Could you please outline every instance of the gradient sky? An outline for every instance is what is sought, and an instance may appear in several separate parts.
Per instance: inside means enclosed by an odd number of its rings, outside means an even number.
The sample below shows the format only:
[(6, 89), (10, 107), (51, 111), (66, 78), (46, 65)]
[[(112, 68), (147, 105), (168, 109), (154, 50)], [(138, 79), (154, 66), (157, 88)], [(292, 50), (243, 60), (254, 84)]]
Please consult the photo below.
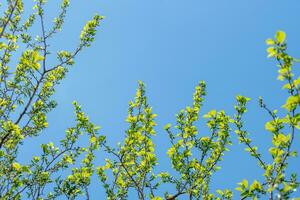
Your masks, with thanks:
[[(271, 145), (270, 134), (264, 130), (264, 123), (269, 119), (267, 114), (259, 108), (257, 101), (259, 96), (263, 96), (270, 108), (277, 109), (285, 102), (285, 91), (281, 90), (282, 83), (276, 80), (277, 74), (276, 63), (267, 58), (265, 39), (272, 37), (278, 29), (286, 31), (289, 51), (294, 57), (300, 57), (300, 30), (299, 26), (300, 12), (300, 0), (283, 1), (277, 0), (233, 0), (229, 1), (211, 0), (191, 0), (185, 1), (171, 0), (154, 0), (150, 1), (134, 0), (98, 0), (78, 1), (72, 0), (63, 31), (53, 40), (52, 48), (71, 50), (76, 46), (81, 28), (95, 12), (107, 17), (102, 22), (94, 44), (79, 55), (76, 60), (76, 64), (70, 71), (63, 83), (57, 87), (55, 98), (58, 102), (58, 107), (49, 114), (49, 127), (41, 137), (26, 142), (22, 153), (27, 154), (21, 159), (28, 159), (38, 151), (33, 144), (58, 140), (63, 137), (65, 129), (73, 125), (73, 110), (71, 102), (77, 100), (94, 123), (101, 126), (101, 133), (107, 136), (108, 143), (114, 145), (124, 139), (124, 131), (127, 127), (126, 120), (128, 103), (134, 96), (139, 79), (146, 83), (147, 95), (155, 113), (157, 113), (157, 135), (154, 139), (160, 164), (157, 169), (163, 171), (170, 170), (170, 164), (166, 152), (170, 145), (166, 134), (162, 127), (167, 123), (175, 124), (175, 115), (179, 110), (192, 103), (192, 95), (196, 84), (203, 79), (207, 84), (207, 95), (201, 115), (212, 109), (224, 110), (229, 114), (234, 114), (235, 95), (240, 94), (250, 97), (249, 110), (245, 117), (247, 127), (255, 143), (268, 161), (268, 149)], [(255, 178), (262, 180), (262, 170), (257, 166), (257, 162), (244, 151), (244, 146), (237, 143), (236, 135), (232, 134), (233, 144), (221, 163), (222, 169), (213, 176), (212, 190), (229, 188), (234, 190), (236, 183), (245, 178), (252, 182)], [(50, 22), (58, 11), (58, 1), (49, 1), (46, 14)], [(92, 199), (98, 199), (104, 195), (99, 183), (93, 182), (91, 187)], [(290, 160), (293, 166), (291, 169), (299, 173), (300, 158)], [(199, 134), (208, 135), (207, 128), (203, 128), (203, 122), (199, 122)], [(104, 156), (98, 151), (97, 163), (103, 164)], [(299, 147), (300, 137), (297, 133), (295, 146)]]

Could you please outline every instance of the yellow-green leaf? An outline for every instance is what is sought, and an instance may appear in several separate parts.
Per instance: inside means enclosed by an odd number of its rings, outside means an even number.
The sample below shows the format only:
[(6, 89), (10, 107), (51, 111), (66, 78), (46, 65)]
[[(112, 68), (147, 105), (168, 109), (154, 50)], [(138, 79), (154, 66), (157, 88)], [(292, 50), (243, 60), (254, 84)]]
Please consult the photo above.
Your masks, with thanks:
[(266, 44), (269, 45), (274, 45), (275, 43), (276, 42), (272, 39), (270, 38), (266, 40)]
[(275, 37), (278, 43), (281, 44), (285, 41), (286, 37), (286, 36), (285, 32), (281, 31), (277, 31), (276, 36)]
[(20, 164), (15, 162), (15, 163), (12, 164), (12, 166), (15, 170), (19, 171), (21, 169), (21, 165)]

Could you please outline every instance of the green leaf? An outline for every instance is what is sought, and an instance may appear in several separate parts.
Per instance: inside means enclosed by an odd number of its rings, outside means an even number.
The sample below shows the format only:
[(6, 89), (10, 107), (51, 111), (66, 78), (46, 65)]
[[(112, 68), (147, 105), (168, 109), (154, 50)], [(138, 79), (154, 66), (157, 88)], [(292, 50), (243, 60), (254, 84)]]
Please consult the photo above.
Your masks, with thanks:
[(286, 36), (285, 32), (281, 31), (277, 31), (276, 36), (275, 35), (276, 41), (280, 44), (281, 44), (285, 41), (286, 37)]
[(276, 42), (272, 39), (270, 38), (266, 40), (266, 44), (269, 45), (274, 45), (275, 43)]
[(19, 171), (21, 169), (21, 165), (18, 163), (16, 162), (12, 164), (12, 167), (17, 171)]
[(164, 130), (166, 130), (170, 129), (171, 125), (169, 122), (168, 125), (167, 123), (164, 127)]
[(288, 110), (288, 111), (292, 111), (292, 110), (296, 109), (296, 108), (300, 103), (300, 96), (298, 95), (294, 95), (296, 96), (289, 96), (287, 100), (286, 101), (286, 102), (282, 107)]
[(268, 121), (265, 125), (265, 129), (268, 131), (272, 132), (276, 130), (276, 129), (273, 124), (271, 120), (269, 123)]
[(268, 57), (274, 57), (277, 53), (277, 51), (275, 47), (270, 47), (268, 48), (267, 49)]

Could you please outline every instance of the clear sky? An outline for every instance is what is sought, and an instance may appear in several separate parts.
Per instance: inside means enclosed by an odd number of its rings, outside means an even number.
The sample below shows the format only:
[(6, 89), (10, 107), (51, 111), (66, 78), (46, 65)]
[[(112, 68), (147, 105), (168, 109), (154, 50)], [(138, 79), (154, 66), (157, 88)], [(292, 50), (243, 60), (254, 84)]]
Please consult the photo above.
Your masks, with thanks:
[[(58, 141), (63, 135), (66, 128), (72, 126), (73, 116), (72, 101), (77, 100), (93, 122), (101, 126), (101, 133), (107, 136), (108, 143), (114, 145), (124, 139), (124, 131), (127, 127), (125, 121), (128, 103), (134, 96), (139, 79), (146, 83), (147, 95), (157, 117), (157, 135), (154, 139), (160, 164), (157, 169), (163, 171), (170, 170), (170, 164), (166, 154), (167, 148), (171, 146), (163, 129), (165, 123), (175, 123), (175, 115), (178, 111), (191, 103), (195, 85), (202, 79), (207, 83), (207, 95), (201, 115), (212, 109), (223, 110), (232, 115), (234, 111), (235, 95), (240, 94), (250, 97), (249, 110), (246, 116), (246, 125), (255, 143), (269, 160), (267, 151), (271, 143), (270, 134), (264, 130), (264, 123), (269, 119), (266, 113), (259, 108), (257, 101), (259, 96), (263, 96), (267, 104), (274, 109), (279, 108), (285, 101), (285, 92), (281, 89), (282, 83), (276, 80), (277, 74), (276, 63), (267, 58), (265, 40), (274, 35), (278, 29), (286, 31), (289, 51), (294, 57), (300, 57), (300, 30), (299, 26), (300, 12), (300, 0), (283, 1), (277, 0), (230, 0), (190, 0), (186, 1), (172, 0), (124, 0), (120, 1), (110, 0), (72, 0), (63, 30), (53, 42), (52, 48), (71, 50), (77, 44), (78, 36), (83, 25), (95, 12), (105, 16), (93, 45), (78, 56), (75, 65), (57, 90), (55, 97), (59, 105), (49, 116), (49, 127), (42, 136), (38, 138), (38, 142)], [(213, 176), (212, 189), (235, 189), (236, 183), (247, 177), (252, 182), (255, 178), (262, 179), (262, 172), (254, 160), (244, 152), (244, 146), (237, 142), (236, 135), (232, 134), (233, 144), (221, 163), (222, 169)], [(49, 2), (46, 13), (50, 21), (58, 11), (58, 0)], [(38, 143), (36, 139), (25, 143), (25, 159), (36, 154), (36, 149), (31, 146)], [(99, 182), (91, 185), (92, 199), (100, 199), (104, 194)], [(300, 158), (291, 159), (291, 169), (299, 173)], [(203, 135), (208, 134), (207, 129), (202, 126), (204, 122), (199, 122), (199, 132)], [(103, 165), (104, 155), (98, 151), (97, 162)], [(295, 146), (299, 148), (300, 136), (298, 132)]]

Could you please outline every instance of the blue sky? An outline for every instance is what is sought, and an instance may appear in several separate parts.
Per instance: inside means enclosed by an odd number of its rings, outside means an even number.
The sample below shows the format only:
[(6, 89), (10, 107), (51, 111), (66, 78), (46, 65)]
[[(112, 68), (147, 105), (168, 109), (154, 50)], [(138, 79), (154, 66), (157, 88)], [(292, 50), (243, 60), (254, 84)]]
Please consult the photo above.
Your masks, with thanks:
[[(260, 0), (244, 1), (191, 0), (187, 1), (154, 0), (150, 1), (132, 0), (115, 1), (111, 0), (91, 0), (87, 1), (72, 1), (63, 31), (53, 41), (52, 48), (72, 50), (76, 45), (81, 28), (95, 12), (107, 17), (102, 22), (94, 44), (79, 55), (76, 60), (76, 64), (62, 84), (58, 86), (55, 98), (58, 102), (58, 106), (49, 116), (49, 127), (42, 136), (38, 138), (38, 142), (56, 141), (63, 136), (65, 129), (73, 124), (72, 100), (77, 100), (94, 123), (101, 126), (101, 133), (107, 136), (108, 142), (113, 145), (123, 140), (126, 127), (127, 104), (134, 96), (138, 80), (142, 80), (146, 85), (147, 95), (155, 113), (158, 113), (155, 141), (160, 164), (157, 168), (163, 171), (169, 170), (170, 164), (165, 158), (167, 149), (170, 145), (166, 133), (162, 130), (165, 123), (175, 123), (175, 115), (178, 111), (191, 103), (195, 85), (202, 79), (207, 83), (207, 95), (201, 115), (212, 109), (224, 110), (229, 114), (233, 114), (236, 94), (240, 94), (250, 97), (249, 111), (245, 117), (246, 125), (255, 143), (268, 159), (267, 149), (270, 145), (270, 134), (264, 130), (264, 123), (269, 119), (266, 113), (259, 108), (257, 101), (259, 96), (263, 96), (270, 108), (279, 108), (285, 102), (285, 92), (281, 89), (282, 83), (276, 80), (277, 74), (276, 63), (267, 58), (265, 40), (274, 35), (278, 29), (286, 31), (289, 51), (292, 55), (300, 57), (299, 1)], [(255, 161), (244, 152), (244, 146), (237, 143), (236, 137), (233, 133), (232, 138), (234, 144), (224, 158), (222, 169), (213, 176), (212, 189), (236, 188), (236, 183), (247, 177), (250, 181), (262, 178), (262, 173)], [(58, 1), (50, 1), (46, 13), (50, 21), (58, 11)], [(93, 200), (104, 194), (98, 182), (91, 186)], [(30, 157), (36, 153), (36, 148), (29, 148), (36, 140), (26, 142), (24, 152)], [(295, 166), (300, 164), (299, 158), (291, 160), (292, 170), (300, 172)], [(209, 133), (203, 126), (203, 122), (199, 122), (199, 132), (204, 135)], [(96, 162), (103, 163), (103, 154), (99, 153)], [(295, 146), (300, 145), (300, 137), (297, 133)]]

